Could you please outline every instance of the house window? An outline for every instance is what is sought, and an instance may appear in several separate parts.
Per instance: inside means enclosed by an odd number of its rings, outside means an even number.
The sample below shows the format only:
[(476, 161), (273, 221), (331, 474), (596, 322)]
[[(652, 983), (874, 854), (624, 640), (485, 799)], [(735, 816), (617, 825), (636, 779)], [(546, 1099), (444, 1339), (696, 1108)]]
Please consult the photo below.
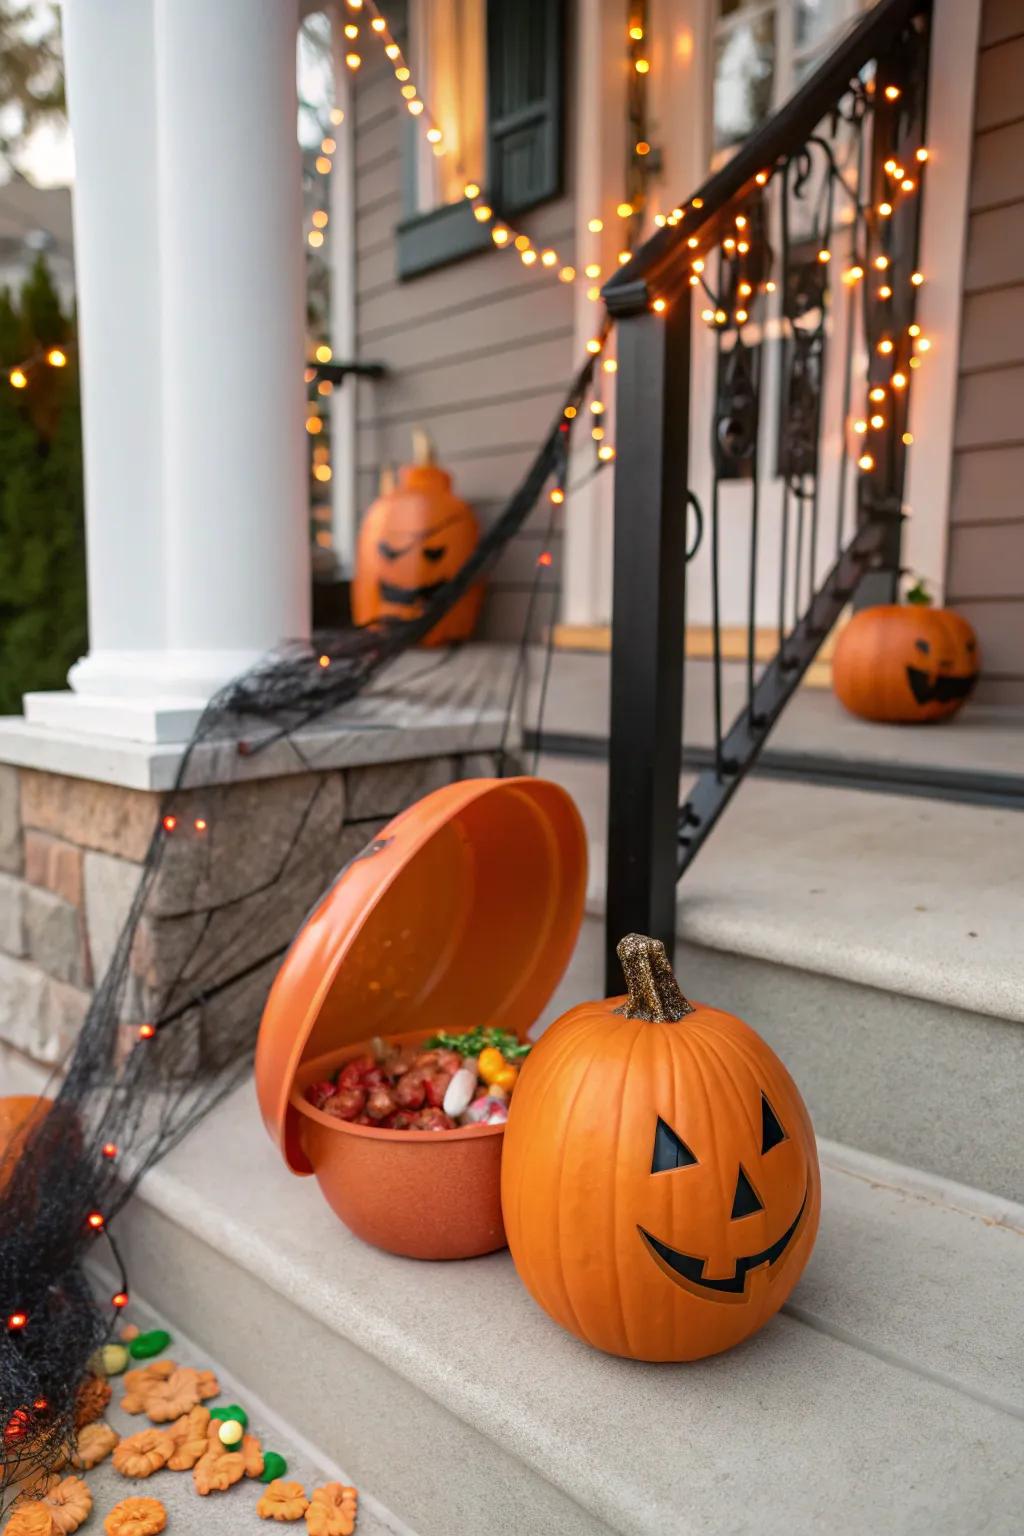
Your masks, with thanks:
[(406, 127), (405, 216), (397, 231), (399, 276), (410, 278), (490, 246), (490, 227), (477, 221), (462, 192), (467, 181), (479, 183), (496, 212), (510, 219), (562, 192), (564, 0), (410, 0), (407, 47), (423, 85), (424, 97), (444, 134), (446, 155), (436, 156), (413, 120)]
[(848, 24), (865, 6), (866, 0), (718, 0), (714, 44), (713, 124), (715, 157), (720, 157), (751, 134), (788, 97), (833, 46)]

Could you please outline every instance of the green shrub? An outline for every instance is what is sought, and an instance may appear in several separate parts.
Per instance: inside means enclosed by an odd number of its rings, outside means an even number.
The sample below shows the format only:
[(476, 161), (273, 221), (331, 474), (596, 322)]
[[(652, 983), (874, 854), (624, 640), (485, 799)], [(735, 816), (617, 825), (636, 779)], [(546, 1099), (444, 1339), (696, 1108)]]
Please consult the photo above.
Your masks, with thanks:
[[(44, 261), (40, 257), (16, 300), (5, 290), (0, 293), (0, 547), (0, 713), (19, 713), (24, 692), (64, 687), (69, 666), (87, 650), (82, 461), (78, 369), (72, 317), (64, 315)], [(11, 367), (31, 358), (27, 387), (15, 390), (8, 381)], [(60, 347), (68, 359), (65, 367), (48, 367), (44, 357), (52, 347)]]

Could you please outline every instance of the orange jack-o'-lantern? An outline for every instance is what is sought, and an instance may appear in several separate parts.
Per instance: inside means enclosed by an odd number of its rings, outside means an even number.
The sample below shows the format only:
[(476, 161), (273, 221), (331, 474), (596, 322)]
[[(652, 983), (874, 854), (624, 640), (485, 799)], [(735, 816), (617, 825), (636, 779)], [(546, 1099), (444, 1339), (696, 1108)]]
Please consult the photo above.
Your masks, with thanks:
[(619, 945), (629, 996), (580, 1004), (549, 1029), (524, 1063), (510, 1107), (502, 1166), (502, 1209), (510, 1249), (520, 1277), (536, 1301), (567, 1330), (606, 1352), (647, 1361), (688, 1361), (722, 1351), (754, 1333), (787, 1300), (812, 1250), (820, 1211), (820, 1180), (812, 1125), (798, 1091), (781, 1062), (753, 1030), (728, 1013), (683, 999), (660, 942), (633, 934)]
[[(383, 492), (369, 508), (360, 527), (352, 592), (353, 617), (358, 625), (368, 625), (383, 617), (410, 619), (419, 616), (430, 599), (458, 572), (479, 542), (478, 523), (471, 508), (451, 492), (451, 477), (433, 462), (432, 448), (424, 433), (415, 435), (415, 464), (400, 469), (397, 487)], [(431, 647), (470, 638), (476, 625), (484, 593), (481, 583), (469, 590), (429, 632), (423, 643)]]
[(968, 622), (953, 611), (933, 608), (921, 582), (909, 591), (906, 604), (880, 605), (857, 612), (839, 635), (833, 659), (833, 684), (836, 695), (847, 710), (863, 719), (899, 723), (917, 723), (945, 718), (957, 712), (977, 682), (980, 658), (976, 635)]

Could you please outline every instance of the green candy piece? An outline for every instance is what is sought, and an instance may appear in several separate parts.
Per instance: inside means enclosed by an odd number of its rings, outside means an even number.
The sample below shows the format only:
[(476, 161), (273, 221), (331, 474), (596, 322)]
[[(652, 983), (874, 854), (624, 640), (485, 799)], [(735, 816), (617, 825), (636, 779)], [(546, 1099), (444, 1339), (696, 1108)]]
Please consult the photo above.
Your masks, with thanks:
[(240, 1423), (244, 1429), (248, 1427), (248, 1416), (245, 1410), (235, 1403), (223, 1406), (216, 1407), (210, 1410), (211, 1419), (222, 1421), (234, 1421)]
[(259, 1479), (262, 1483), (269, 1483), (284, 1476), (287, 1471), (287, 1463), (284, 1457), (277, 1452), (264, 1452), (264, 1469)]
[(128, 1349), (132, 1357), (136, 1359), (146, 1359), (157, 1355), (167, 1348), (171, 1341), (171, 1337), (167, 1331), (160, 1329), (156, 1329), (138, 1335), (129, 1342)]

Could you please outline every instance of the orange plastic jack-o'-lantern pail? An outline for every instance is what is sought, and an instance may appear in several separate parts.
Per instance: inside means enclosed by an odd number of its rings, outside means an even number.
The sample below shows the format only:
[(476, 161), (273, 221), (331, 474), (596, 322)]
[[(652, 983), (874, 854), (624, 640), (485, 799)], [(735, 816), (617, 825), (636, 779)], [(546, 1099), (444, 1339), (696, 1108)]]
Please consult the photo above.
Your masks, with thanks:
[(379, 1036), (397, 1044), (417, 1043), (433, 1034), (493, 1025), (523, 1038), (551, 996), (571, 956), (582, 919), (586, 879), (586, 839), (579, 813), (565, 789), (540, 778), (466, 780), (435, 791), (397, 816), (347, 865), (299, 931), (275, 979), (261, 1022), (255, 1065), (257, 1094), (265, 1124), (293, 1173), (315, 1176), (331, 1208), (361, 1239), (392, 1252), (428, 1260), (469, 1257), (505, 1246), (500, 1203), (500, 1162), (504, 1125), (472, 1125), (446, 1131), (389, 1130), (347, 1122), (324, 1113), (305, 1099), (305, 1089), (366, 1052), (366, 1043)]

